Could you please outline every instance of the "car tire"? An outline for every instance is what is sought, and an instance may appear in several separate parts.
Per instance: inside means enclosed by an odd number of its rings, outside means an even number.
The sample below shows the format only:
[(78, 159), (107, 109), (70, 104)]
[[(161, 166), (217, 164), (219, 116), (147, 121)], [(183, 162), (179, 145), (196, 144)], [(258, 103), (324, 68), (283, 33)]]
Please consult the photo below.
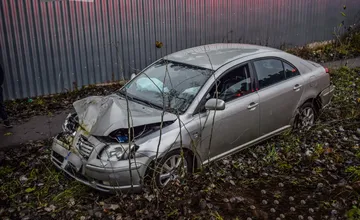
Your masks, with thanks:
[[(182, 152), (179, 148), (168, 153), (158, 161), (154, 168), (154, 171), (152, 176), (155, 180), (156, 187), (159, 189), (165, 188), (170, 182), (176, 179), (182, 178), (193, 171), (193, 166), (194, 162), (193, 158), (187, 151), (183, 151), (183, 155)], [(177, 168), (176, 165), (180, 162), (179, 166)], [(169, 179), (165, 178), (169, 176)], [(175, 163), (175, 167), (173, 166)]]
[(318, 114), (318, 110), (315, 106), (314, 103), (309, 101), (309, 102), (304, 103), (299, 109), (299, 111), (296, 117), (295, 123), (294, 125), (295, 129), (303, 129), (311, 127), (315, 122), (317, 120)]

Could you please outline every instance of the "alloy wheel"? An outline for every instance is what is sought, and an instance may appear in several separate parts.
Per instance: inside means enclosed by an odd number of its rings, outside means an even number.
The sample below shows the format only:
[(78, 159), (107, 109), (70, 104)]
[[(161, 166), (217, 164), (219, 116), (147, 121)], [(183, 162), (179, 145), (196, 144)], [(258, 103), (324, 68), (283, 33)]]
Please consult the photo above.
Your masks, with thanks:
[(160, 170), (159, 181), (162, 187), (166, 186), (170, 181), (172, 181), (181, 178), (185, 176), (187, 172), (187, 163), (186, 159), (182, 158), (181, 155), (172, 155), (164, 162)]
[(315, 121), (315, 113), (313, 109), (314, 108), (309, 107), (305, 107), (302, 111), (300, 115), (300, 127), (304, 128), (309, 127), (313, 125)]

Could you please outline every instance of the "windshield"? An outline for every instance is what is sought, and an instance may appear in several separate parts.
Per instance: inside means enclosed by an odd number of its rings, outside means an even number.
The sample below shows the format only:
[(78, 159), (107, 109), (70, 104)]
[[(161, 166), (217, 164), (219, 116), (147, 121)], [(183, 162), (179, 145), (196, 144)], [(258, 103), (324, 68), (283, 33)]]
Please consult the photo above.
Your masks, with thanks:
[(181, 113), (185, 112), (201, 88), (211, 75), (213, 71), (201, 68), (165, 60), (161, 60), (146, 70), (120, 90), (122, 93), (127, 92), (127, 95), (135, 100), (141, 101), (160, 108), (164, 108), (168, 111), (178, 112)]

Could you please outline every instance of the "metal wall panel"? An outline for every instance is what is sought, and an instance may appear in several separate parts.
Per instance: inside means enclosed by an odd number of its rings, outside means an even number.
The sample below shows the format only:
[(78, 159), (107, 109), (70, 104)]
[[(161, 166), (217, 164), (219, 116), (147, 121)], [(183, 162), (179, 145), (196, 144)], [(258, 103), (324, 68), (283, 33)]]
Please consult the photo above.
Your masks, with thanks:
[[(340, 13), (346, 4), (346, 25), (354, 22), (360, 9), (360, 0), (95, 0), (91, 1), (41, 0), (0, 0), (0, 60), (5, 70), (5, 99), (23, 98), (64, 92), (85, 85), (128, 79), (133, 71), (137, 71), (166, 54), (190, 47), (211, 43), (228, 42), (250, 43), (279, 47), (284, 44), (293, 46), (302, 45), (312, 42), (332, 39), (334, 28), (344, 19)], [(158, 50), (154, 45), (157, 40), (163, 42), (164, 47)]]

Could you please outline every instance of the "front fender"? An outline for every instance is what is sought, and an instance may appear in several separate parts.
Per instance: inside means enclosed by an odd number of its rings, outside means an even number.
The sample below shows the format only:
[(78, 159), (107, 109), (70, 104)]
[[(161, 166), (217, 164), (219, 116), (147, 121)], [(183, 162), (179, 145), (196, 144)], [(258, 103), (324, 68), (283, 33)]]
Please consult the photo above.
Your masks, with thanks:
[[(144, 142), (139, 145), (139, 149), (136, 153), (137, 157), (142, 157), (147, 156), (153, 161), (164, 157), (168, 153), (175, 150), (184, 149), (191, 152), (195, 156), (198, 162), (200, 157), (198, 152), (196, 149), (196, 144), (193, 139), (185, 130), (185, 128), (182, 128), (182, 138), (180, 138), (180, 129), (175, 129), (162, 135), (161, 140), (159, 136), (155, 137)], [(160, 145), (159, 143), (160, 140)]]

